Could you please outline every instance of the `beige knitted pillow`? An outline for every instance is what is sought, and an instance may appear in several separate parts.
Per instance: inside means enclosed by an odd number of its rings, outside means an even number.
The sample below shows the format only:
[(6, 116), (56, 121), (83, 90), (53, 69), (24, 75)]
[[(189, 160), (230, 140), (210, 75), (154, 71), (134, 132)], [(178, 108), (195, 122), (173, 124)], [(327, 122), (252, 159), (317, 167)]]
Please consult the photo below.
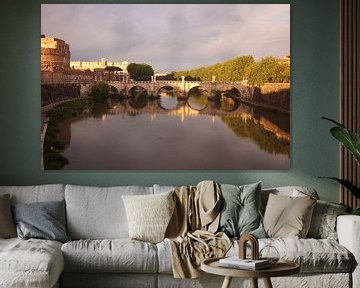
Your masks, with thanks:
[(164, 238), (167, 227), (174, 211), (175, 203), (173, 196), (174, 191), (152, 195), (126, 195), (122, 196), (126, 212), (129, 229), (129, 238), (154, 243), (161, 242)]

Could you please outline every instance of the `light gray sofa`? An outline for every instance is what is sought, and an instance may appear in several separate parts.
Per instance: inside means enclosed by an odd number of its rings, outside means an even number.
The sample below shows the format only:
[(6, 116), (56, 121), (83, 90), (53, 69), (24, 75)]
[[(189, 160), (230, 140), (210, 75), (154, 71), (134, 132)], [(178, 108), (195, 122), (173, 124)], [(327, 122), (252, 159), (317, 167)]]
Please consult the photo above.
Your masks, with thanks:
[[(16, 238), (8, 239), (0, 239), (0, 288), (21, 287), (72, 287), (81, 288), (102, 287), (106, 288), (119, 287), (168, 287), (221, 287), (223, 277), (207, 274), (198, 279), (176, 279), (172, 278), (171, 253), (169, 245), (165, 242), (154, 244), (128, 239), (128, 228), (122, 196), (130, 194), (137, 195), (152, 194), (170, 191), (173, 187), (155, 185), (151, 187), (133, 186), (99, 188), (99, 187), (51, 184), (34, 186), (0, 186), (0, 195), (10, 194), (12, 203), (27, 203), (43, 201), (65, 200), (66, 206), (67, 234), (73, 240), (64, 244), (54, 241), (36, 239), (22, 240)], [(301, 273), (290, 277), (272, 278), (273, 287), (355, 287), (360, 287), (360, 271), (356, 263), (360, 261), (360, 216), (342, 215), (337, 220), (338, 241), (326, 239), (260, 239), (260, 247), (267, 244), (275, 246), (282, 257), (296, 261), (301, 264)], [(291, 187), (273, 189), (277, 194), (292, 195), (293, 191)], [(242, 284), (249, 285), (250, 281), (242, 279), (234, 279), (233, 287)], [(237, 242), (228, 252), (228, 256), (237, 254)], [(263, 199), (265, 205), (267, 190), (263, 190)], [(259, 281), (261, 287), (263, 281)]]

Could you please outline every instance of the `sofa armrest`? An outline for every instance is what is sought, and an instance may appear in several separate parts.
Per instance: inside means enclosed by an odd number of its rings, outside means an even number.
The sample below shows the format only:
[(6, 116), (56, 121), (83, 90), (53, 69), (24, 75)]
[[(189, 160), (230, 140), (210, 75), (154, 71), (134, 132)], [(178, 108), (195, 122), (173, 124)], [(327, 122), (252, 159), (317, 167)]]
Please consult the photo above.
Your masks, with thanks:
[(352, 215), (342, 215), (337, 217), (337, 231), (339, 244), (345, 247), (354, 255), (356, 263), (352, 275), (353, 287), (360, 287), (360, 216)]

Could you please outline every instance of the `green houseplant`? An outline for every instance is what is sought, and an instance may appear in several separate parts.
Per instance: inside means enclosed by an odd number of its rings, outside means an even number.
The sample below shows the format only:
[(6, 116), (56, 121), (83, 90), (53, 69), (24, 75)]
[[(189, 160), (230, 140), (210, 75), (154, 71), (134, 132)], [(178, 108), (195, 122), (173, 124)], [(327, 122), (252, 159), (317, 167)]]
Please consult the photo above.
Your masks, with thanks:
[[(332, 119), (326, 117), (322, 117), (322, 119), (329, 121), (337, 125), (329, 129), (334, 138), (344, 145), (344, 147), (350, 151), (358, 165), (360, 165), (360, 136), (346, 128), (344, 125)], [(333, 180), (338, 182), (353, 194), (356, 198), (360, 198), (360, 188), (353, 184), (350, 180), (333, 177), (318, 177), (321, 178), (325, 178)], [(360, 207), (353, 209), (352, 214), (360, 215)]]

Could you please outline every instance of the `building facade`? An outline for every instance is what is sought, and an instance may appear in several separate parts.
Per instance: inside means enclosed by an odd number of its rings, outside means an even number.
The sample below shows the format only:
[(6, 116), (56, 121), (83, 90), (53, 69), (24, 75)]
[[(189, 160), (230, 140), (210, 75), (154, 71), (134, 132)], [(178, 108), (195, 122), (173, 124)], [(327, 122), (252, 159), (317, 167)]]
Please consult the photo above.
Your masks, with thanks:
[(45, 37), (43, 34), (41, 37), (41, 71), (50, 71), (52, 72), (65, 71), (70, 69), (70, 51), (69, 46), (64, 40), (53, 38)]
[(84, 70), (82, 71), (88, 70), (93, 71), (96, 69), (104, 69), (109, 66), (113, 66), (121, 68), (123, 72), (127, 72), (127, 66), (130, 64), (126, 61), (117, 62), (107, 61), (106, 58), (101, 58), (101, 61), (70, 61), (70, 65), (71, 69), (80, 70)]

